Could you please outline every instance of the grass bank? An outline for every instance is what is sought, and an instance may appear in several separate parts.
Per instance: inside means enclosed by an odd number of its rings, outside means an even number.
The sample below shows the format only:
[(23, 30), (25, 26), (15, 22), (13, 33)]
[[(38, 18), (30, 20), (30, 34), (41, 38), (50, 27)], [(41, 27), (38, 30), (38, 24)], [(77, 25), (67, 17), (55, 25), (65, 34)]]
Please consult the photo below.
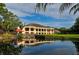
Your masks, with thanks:
[(45, 36), (54, 38), (55, 39), (64, 39), (73, 40), (77, 41), (75, 40), (79, 41), (79, 34), (53, 34), (51, 35), (45, 35)]
[(70, 38), (79, 38), (79, 34), (53, 34), (51, 35), (44, 35), (47, 36), (58, 37)]

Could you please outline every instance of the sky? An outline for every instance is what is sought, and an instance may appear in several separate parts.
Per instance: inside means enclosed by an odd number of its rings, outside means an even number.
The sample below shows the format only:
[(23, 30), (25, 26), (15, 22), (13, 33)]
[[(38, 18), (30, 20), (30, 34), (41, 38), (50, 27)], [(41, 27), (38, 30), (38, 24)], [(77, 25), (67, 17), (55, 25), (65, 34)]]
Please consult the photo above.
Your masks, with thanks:
[(75, 22), (75, 20), (79, 14), (78, 12), (76, 15), (71, 14), (73, 13), (69, 14), (69, 9), (65, 10), (61, 15), (59, 12), (59, 8), (61, 4), (58, 4), (48, 5), (46, 11), (45, 12), (43, 11), (35, 12), (35, 8), (36, 4), (34, 3), (6, 3), (6, 5), (9, 11), (10, 11), (17, 15), (19, 18), (24, 24), (35, 23), (47, 26), (49, 26), (57, 28), (64, 27), (68, 28), (72, 26)]

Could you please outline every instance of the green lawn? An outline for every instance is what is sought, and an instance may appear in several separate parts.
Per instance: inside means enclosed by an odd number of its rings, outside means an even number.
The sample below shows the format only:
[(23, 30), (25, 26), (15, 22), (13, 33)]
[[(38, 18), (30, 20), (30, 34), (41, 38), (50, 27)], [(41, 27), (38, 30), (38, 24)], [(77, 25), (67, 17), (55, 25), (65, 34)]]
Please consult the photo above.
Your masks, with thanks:
[(47, 36), (58, 37), (62, 37), (73, 38), (79, 38), (79, 34), (54, 34), (50, 35), (45, 35)]
[(50, 35), (44, 35), (50, 37), (57, 39), (61, 39), (74, 40), (78, 40), (79, 42), (79, 34), (54, 34)]

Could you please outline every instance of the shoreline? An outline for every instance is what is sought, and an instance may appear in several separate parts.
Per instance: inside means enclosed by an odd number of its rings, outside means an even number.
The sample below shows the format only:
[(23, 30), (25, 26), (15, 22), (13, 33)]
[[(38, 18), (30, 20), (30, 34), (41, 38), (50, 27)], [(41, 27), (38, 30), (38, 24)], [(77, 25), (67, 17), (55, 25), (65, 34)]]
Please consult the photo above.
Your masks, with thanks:
[(41, 44), (46, 43), (55, 42), (53, 41), (40, 41), (40, 42), (28, 43), (22, 43), (24, 42), (17, 43), (18, 47), (20, 45), (28, 46), (26, 45), (32, 45)]
[(26, 43), (26, 47), (28, 45), (34, 45), (44, 43), (48, 43), (53, 42), (55, 41), (39, 41), (41, 42), (30, 43)]

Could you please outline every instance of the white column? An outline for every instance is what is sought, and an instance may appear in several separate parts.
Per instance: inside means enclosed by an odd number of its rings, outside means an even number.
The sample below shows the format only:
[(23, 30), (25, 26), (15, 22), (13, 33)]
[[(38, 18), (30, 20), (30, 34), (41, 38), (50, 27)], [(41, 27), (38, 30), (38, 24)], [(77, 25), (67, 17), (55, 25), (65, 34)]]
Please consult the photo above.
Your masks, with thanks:
[(48, 34), (47, 27), (46, 29), (46, 34)]
[(29, 26), (29, 34), (31, 34), (31, 28)]
[(38, 30), (37, 32), (39, 36), (39, 29), (40, 28), (37, 28)]
[(54, 31), (54, 27), (53, 30), (53, 35), (55, 32)]
[(36, 28), (34, 28), (34, 34), (36, 34)]
[(49, 28), (50, 32), (48, 33), (52, 34), (52, 30), (51, 32), (52, 28)]
[(42, 35), (42, 29), (41, 27), (40, 32)]
[(45, 32), (46, 32), (47, 35), (47, 27)]
[(25, 34), (26, 30), (25, 32), (25, 26), (22, 30), (22, 34)]

